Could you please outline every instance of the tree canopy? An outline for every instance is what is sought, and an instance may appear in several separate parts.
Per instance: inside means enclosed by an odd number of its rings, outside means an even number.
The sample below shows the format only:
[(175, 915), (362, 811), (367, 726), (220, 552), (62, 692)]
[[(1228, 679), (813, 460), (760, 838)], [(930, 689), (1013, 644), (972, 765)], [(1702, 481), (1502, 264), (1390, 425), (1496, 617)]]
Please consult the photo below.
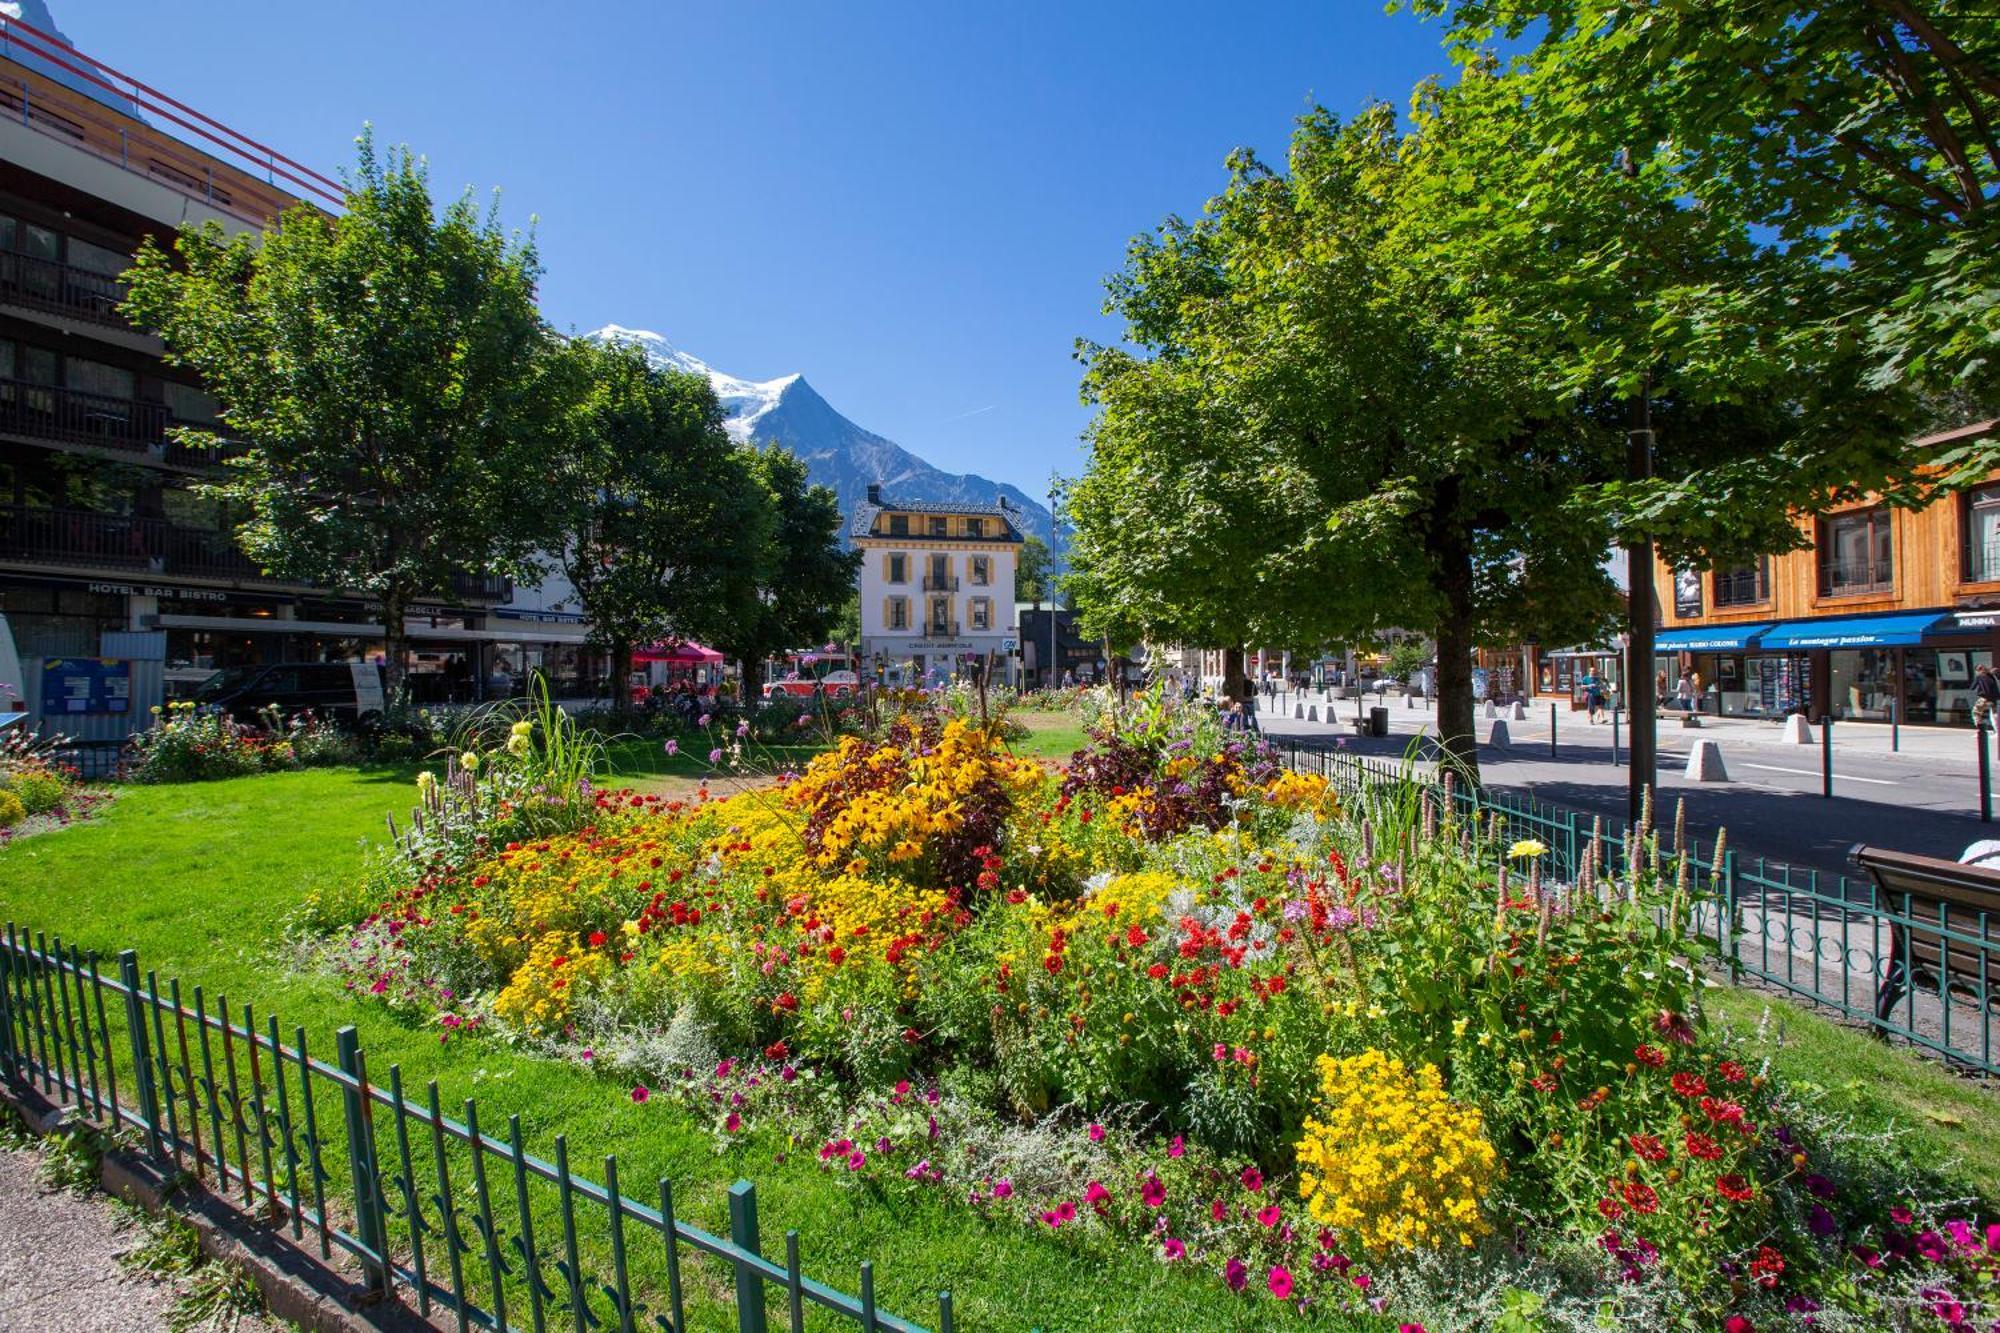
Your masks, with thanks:
[(392, 698), (400, 692), (407, 607), (416, 599), (444, 594), (461, 574), (531, 575), (534, 553), (554, 538), (545, 492), (564, 405), (554, 341), (535, 307), (538, 262), (532, 243), (511, 238), (463, 197), (439, 214), (433, 207), (424, 166), (404, 149), (380, 159), (365, 136), (343, 214), (333, 218), (299, 204), (260, 240), (227, 240), (214, 224), (181, 232), (170, 254), (148, 238), (128, 276), (127, 311), (137, 324), (160, 332), (169, 362), (195, 369), (218, 400), (230, 435), (241, 443), (225, 478), (209, 487), (246, 516), (237, 531), (243, 550), (280, 578), (364, 592), (382, 608)]

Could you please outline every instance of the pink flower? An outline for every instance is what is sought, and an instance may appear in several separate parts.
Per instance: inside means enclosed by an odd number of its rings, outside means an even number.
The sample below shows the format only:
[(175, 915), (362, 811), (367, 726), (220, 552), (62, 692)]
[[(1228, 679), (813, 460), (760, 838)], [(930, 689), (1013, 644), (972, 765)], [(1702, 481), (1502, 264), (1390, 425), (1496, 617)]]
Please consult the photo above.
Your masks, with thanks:
[(1267, 1279), (1267, 1286), (1273, 1296), (1281, 1300), (1288, 1299), (1292, 1293), (1294, 1283), (1292, 1275), (1287, 1269), (1280, 1265), (1271, 1267)]
[(1169, 1236), (1162, 1241), (1162, 1249), (1164, 1258), (1169, 1261), (1177, 1261), (1185, 1258), (1186, 1254), (1185, 1244), (1177, 1238)]
[(1141, 1179), (1141, 1201), (1149, 1208), (1157, 1209), (1164, 1204), (1166, 1195), (1164, 1183), (1156, 1176), (1149, 1174)]
[(732, 1134), (738, 1132), (742, 1126), (742, 1120), (739, 1113), (731, 1111), (726, 1118), (724, 1124), (725, 1131)]
[(1254, 1167), (1244, 1167), (1240, 1178), (1244, 1189), (1250, 1192), (1258, 1192), (1262, 1189), (1264, 1181), (1260, 1171)]
[(1185, 1152), (1184, 1136), (1176, 1135), (1169, 1146), (1167, 1155), (1171, 1158), (1181, 1158)]
[(673, 739), (669, 739), (664, 742), (664, 751), (667, 756), (671, 757), (677, 755), (679, 748), (677, 740)]
[(997, 1199), (1005, 1199), (1011, 1197), (1013, 1190), (1010, 1180), (1003, 1178), (992, 1186), (992, 1196)]
[(1077, 1210), (1074, 1202), (1065, 1200), (1055, 1208), (1041, 1213), (1039, 1218), (1052, 1229), (1058, 1229), (1067, 1222), (1075, 1218)]
[(1425, 1326), (1420, 1322), (1408, 1322), (1400, 1324), (1398, 1333), (1427, 1333)]
[(633, 1102), (642, 1104), (649, 1100), (651, 1093), (647, 1086), (641, 1084), (636, 1086), (631, 1090), (630, 1097)]
[(581, 1054), (580, 1058), (585, 1061), (589, 1061), (594, 1059), (594, 1049), (586, 1048)]
[(709, 754), (709, 761), (711, 765), (719, 764), (723, 756), (723, 751), (719, 748), (713, 748)]
[(1104, 1126), (1097, 1123), (1091, 1123), (1088, 1128), (1088, 1136), (1090, 1141), (1094, 1143), (1103, 1141), (1105, 1134)]
[(1225, 1269), (1225, 1280), (1232, 1290), (1241, 1292), (1247, 1283), (1247, 1268), (1240, 1259), (1233, 1257), (1227, 1261)]
[(1256, 1217), (1260, 1224), (1267, 1228), (1275, 1226), (1280, 1219), (1281, 1212), (1279, 1204), (1272, 1203), (1257, 1211)]
[(856, 1172), (862, 1169), (866, 1164), (867, 1160), (865, 1152), (857, 1148), (850, 1152), (847, 1158), (847, 1167), (850, 1172)]
[(1099, 1182), (1093, 1180), (1088, 1183), (1085, 1194), (1085, 1201), (1094, 1206), (1101, 1206), (1109, 1202), (1110, 1195), (1107, 1189)]

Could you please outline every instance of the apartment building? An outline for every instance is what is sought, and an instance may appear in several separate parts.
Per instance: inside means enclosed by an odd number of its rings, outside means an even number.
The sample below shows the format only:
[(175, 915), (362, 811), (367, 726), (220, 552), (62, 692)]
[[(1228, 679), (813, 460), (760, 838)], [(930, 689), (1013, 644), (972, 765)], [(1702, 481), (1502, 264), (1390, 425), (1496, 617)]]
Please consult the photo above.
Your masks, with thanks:
[[(1811, 717), (1965, 725), (1970, 723), (1972, 675), (2000, 652), (2000, 471), (1963, 493), (1941, 494), (1921, 509), (1892, 507), (1872, 497), (1799, 522), (1804, 548), (1728, 568), (1655, 570), (1661, 598), (1657, 643), (1661, 673), (1670, 693), (1683, 671), (1698, 676), (1706, 712), (1764, 717), (1802, 706)], [(2000, 422), (1986, 420), (1916, 442), (1935, 448), (1993, 434)]]
[[(378, 611), (350, 590), (302, 586), (270, 577), (235, 546), (230, 515), (189, 487), (218, 468), (231, 449), (214, 400), (190, 373), (163, 363), (161, 343), (120, 316), (121, 274), (146, 236), (169, 244), (177, 227), (213, 221), (231, 234), (258, 232), (299, 200), (333, 211), (342, 199), (337, 182), (148, 89), (0, 11), (0, 326), (0, 609), (22, 660), (21, 692), (30, 710), (70, 733), (112, 743), (146, 718), (149, 705), (188, 690), (217, 669), (284, 661), (378, 660), (383, 649)], [(512, 688), (538, 667), (560, 683), (596, 683), (581, 617), (559, 579), (529, 590), (471, 571), (411, 614), (413, 691), (420, 700), (468, 699)], [(101, 672), (117, 679), (83, 709), (42, 694), (45, 664), (54, 659), (109, 659)], [(177, 426), (208, 432), (201, 442), (177, 442)]]
[(884, 671), (909, 666), (919, 680), (988, 656), (1002, 661), (1016, 649), (1014, 588), (1016, 567), (1023, 537), (1013, 511), (1004, 505), (948, 504), (892, 499), (875, 483), (850, 519), (849, 537), (864, 558), (859, 575), (863, 666)]

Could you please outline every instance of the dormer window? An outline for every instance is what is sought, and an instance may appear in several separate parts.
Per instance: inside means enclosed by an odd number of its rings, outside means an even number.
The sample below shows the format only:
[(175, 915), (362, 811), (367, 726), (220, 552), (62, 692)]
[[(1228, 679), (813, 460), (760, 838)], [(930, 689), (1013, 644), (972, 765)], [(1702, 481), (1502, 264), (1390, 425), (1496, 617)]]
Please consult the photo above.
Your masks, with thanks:
[(890, 536), (907, 536), (909, 532), (909, 517), (904, 514), (893, 514), (888, 516), (888, 531)]
[(929, 535), (933, 537), (944, 537), (948, 535), (948, 519), (941, 516), (934, 516), (929, 519)]
[(976, 539), (983, 538), (984, 534), (984, 528), (983, 519), (975, 517), (965, 520), (966, 536)]

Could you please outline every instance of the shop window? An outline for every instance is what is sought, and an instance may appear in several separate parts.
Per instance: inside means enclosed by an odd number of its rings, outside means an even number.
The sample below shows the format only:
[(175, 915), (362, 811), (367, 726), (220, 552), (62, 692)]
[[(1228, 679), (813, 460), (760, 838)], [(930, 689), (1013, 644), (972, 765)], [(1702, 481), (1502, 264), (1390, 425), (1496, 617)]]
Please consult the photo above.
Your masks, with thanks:
[(1892, 591), (1893, 587), (1893, 557), (1890, 513), (1879, 508), (1829, 517), (1821, 521), (1818, 549), (1820, 595), (1830, 597)]
[(1965, 578), (1969, 581), (2000, 581), (2000, 485), (1974, 490), (1963, 497), (1964, 521)]
[(1761, 555), (1751, 564), (1716, 570), (1713, 574), (1713, 600), (1716, 608), (1761, 604), (1770, 601), (1770, 557)]

